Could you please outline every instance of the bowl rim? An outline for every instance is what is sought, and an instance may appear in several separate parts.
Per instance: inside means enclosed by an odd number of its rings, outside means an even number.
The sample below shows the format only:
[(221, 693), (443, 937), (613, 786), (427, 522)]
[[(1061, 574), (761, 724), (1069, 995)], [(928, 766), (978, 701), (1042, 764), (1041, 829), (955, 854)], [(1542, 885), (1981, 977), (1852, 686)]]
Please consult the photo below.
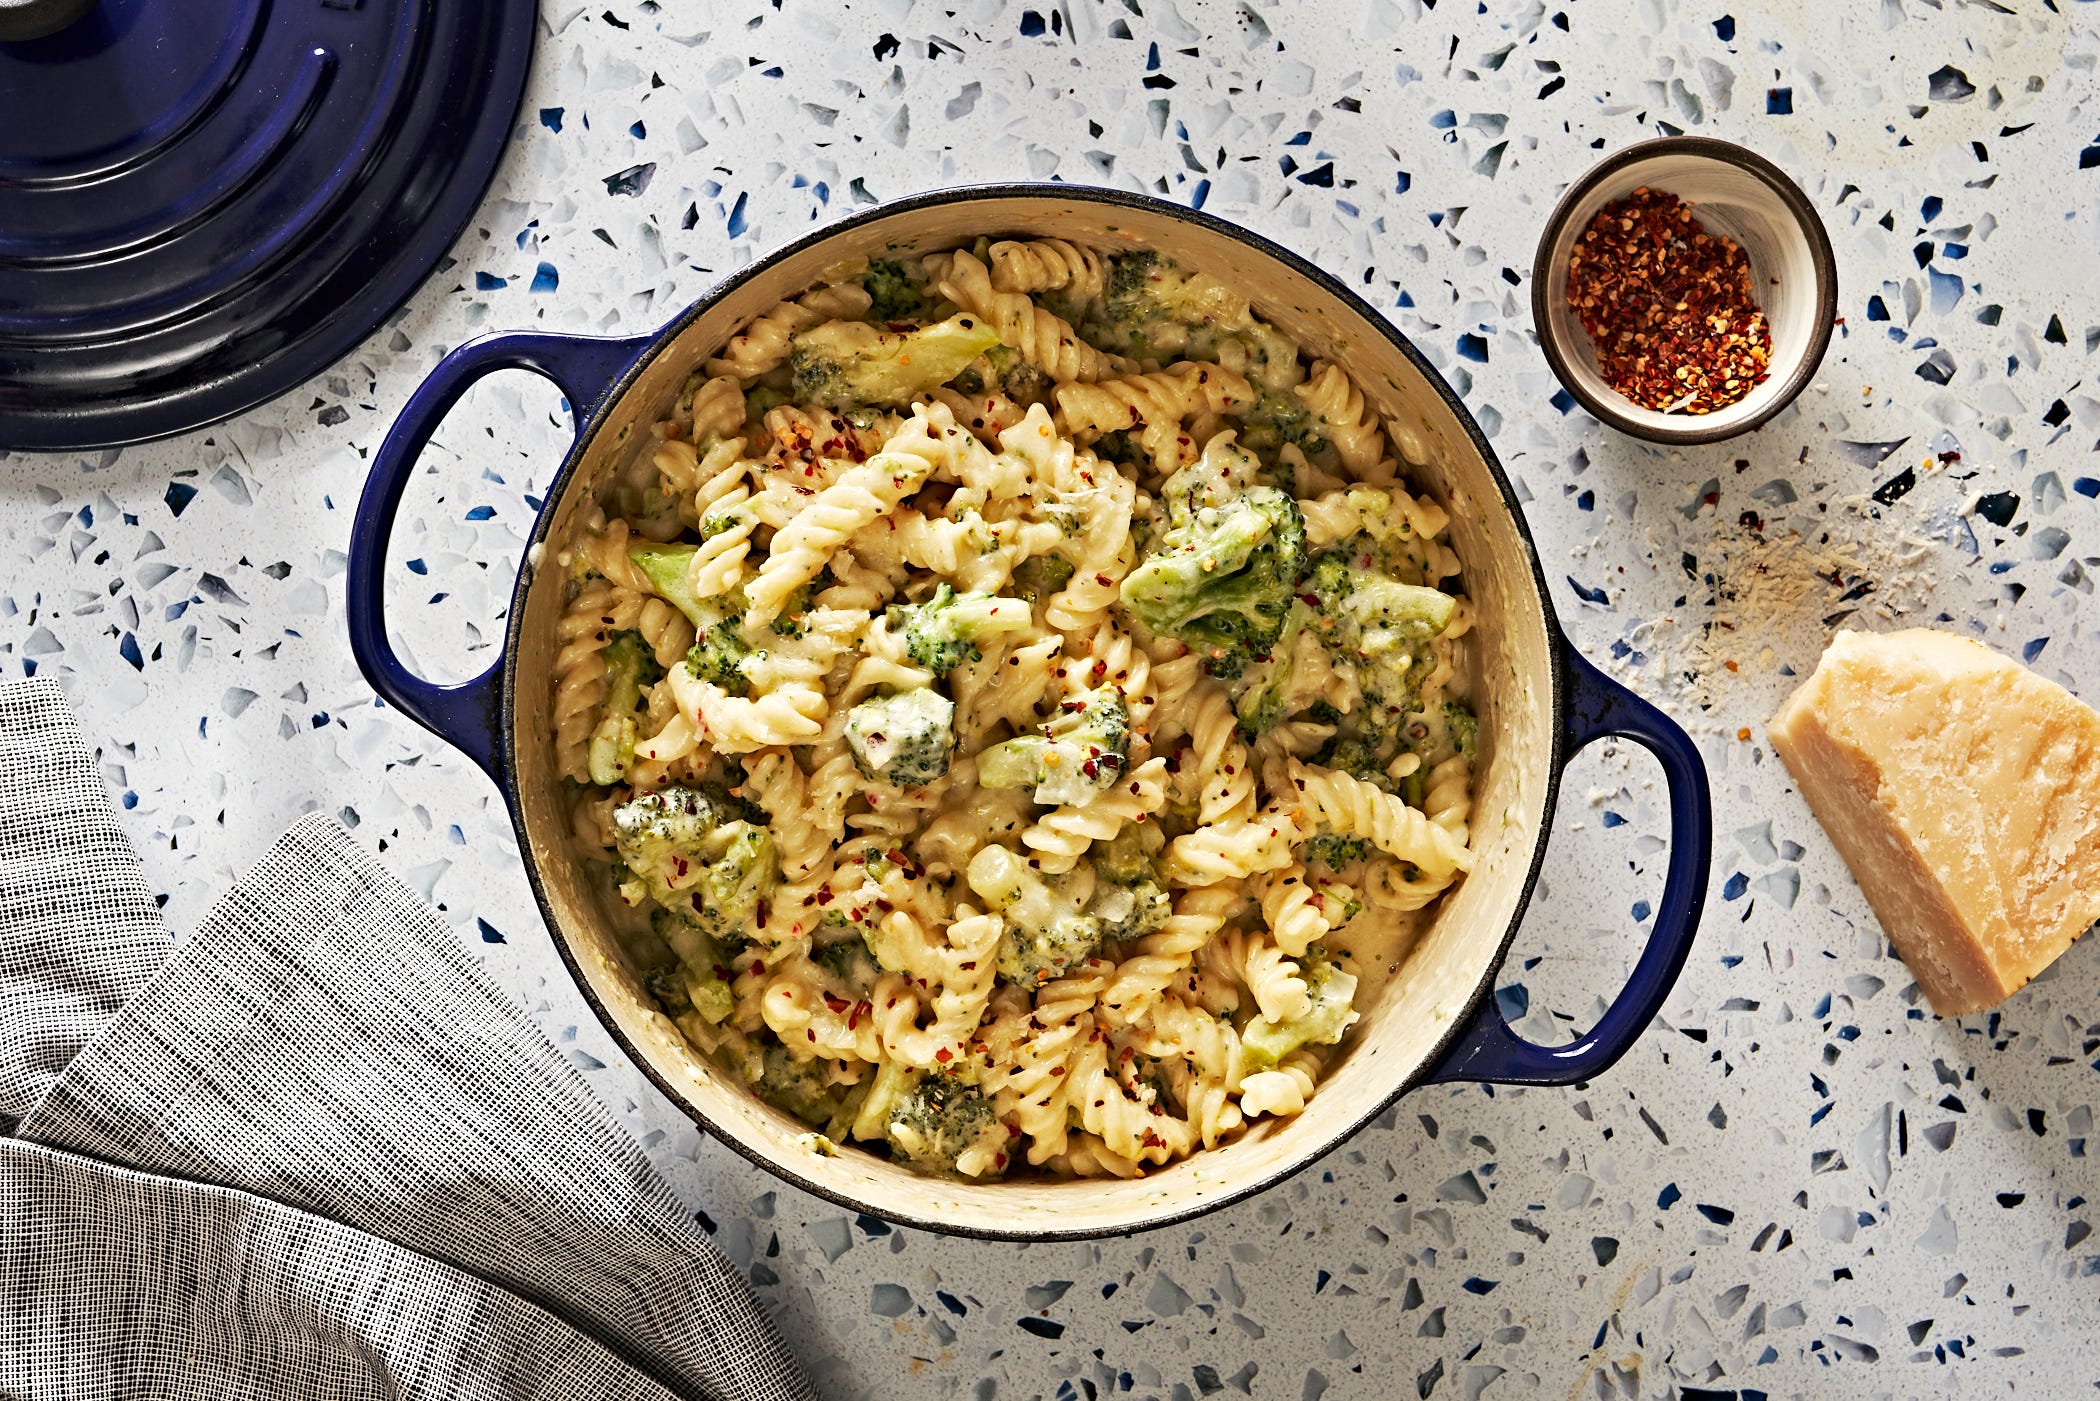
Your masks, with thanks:
[(1514, 486), (1481, 428), (1451, 385), (1403, 331), (1337, 277), (1263, 234), (1203, 211), (1138, 192), (1058, 181), (1014, 181), (938, 187), (862, 209), (772, 248), (725, 276), (641, 342), (637, 353), (592, 406), (577, 405), (580, 429), (549, 484), (524, 546), (527, 560), (539, 558), (559, 506), (607, 421), (606, 408), (623, 397), (666, 347), (742, 285), (784, 260), (851, 230), (901, 215), (958, 204), (1013, 199), (1055, 200), (1134, 210), (1195, 224), (1244, 244), (1301, 275), (1361, 317), (1418, 371), (1455, 417), (1497, 487), (1530, 573), (1546, 635), (1547, 694), (1550, 705), (1540, 818), (1511, 917), (1474, 988), (1417, 1065), (1385, 1094), (1371, 1101), (1321, 1148), (1265, 1174), (1147, 1215), (1135, 1223), (1061, 1226), (1054, 1218), (1006, 1229), (888, 1210), (816, 1182), (721, 1127), (642, 1052), (593, 988), (578, 949), (557, 919), (533, 850), (517, 773), (519, 659), (528, 594), (540, 570), (522, 567), (513, 589), (503, 651), (499, 713), (502, 790), (529, 883), (552, 941), (579, 993), (605, 1030), (647, 1080), (708, 1136), (781, 1181), (842, 1208), (900, 1225), (960, 1238), (1023, 1243), (1069, 1242), (1143, 1233), (1185, 1223), (1279, 1186), (1336, 1152), (1432, 1076), (1467, 1030), (1494, 987), (1522, 925), (1543, 868), (1569, 749), (1567, 638), (1555, 609), (1541, 559)]
[[(1835, 256), (1825, 223), (1799, 185), (1776, 164), (1751, 148), (1715, 137), (1684, 135), (1655, 138), (1635, 143), (1600, 160), (1569, 184), (1548, 216), (1535, 249), (1532, 273), (1532, 309), (1535, 335), (1557, 380), (1593, 417), (1630, 436), (1666, 445), (1697, 445), (1723, 441), (1760, 428), (1797, 399), (1819, 369), (1833, 335), (1838, 298)], [(1807, 236), (1816, 285), (1816, 319), (1806, 351), (1763, 409), (1741, 420), (1681, 428), (1656, 427), (1627, 413), (1616, 395), (1606, 400), (1592, 393), (1573, 372), (1547, 293), (1555, 246), (1581, 200), (1603, 182), (1628, 166), (1660, 156), (1688, 156), (1729, 165), (1749, 173), (1772, 191)], [(1703, 420), (1686, 416), (1689, 425)]]

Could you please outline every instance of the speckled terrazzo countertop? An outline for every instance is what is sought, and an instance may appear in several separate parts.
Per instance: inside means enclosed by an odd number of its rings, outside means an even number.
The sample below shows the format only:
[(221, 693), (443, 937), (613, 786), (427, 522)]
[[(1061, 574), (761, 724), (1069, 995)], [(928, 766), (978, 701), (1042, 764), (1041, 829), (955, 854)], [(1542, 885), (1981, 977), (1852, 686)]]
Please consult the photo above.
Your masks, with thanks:
[[(830, 1394), (842, 1396), (1895, 1396), (2086, 1393), (2100, 1378), (2100, 1184), (2088, 1155), (2100, 1044), (2100, 941), (2088, 940), (1995, 1014), (1935, 1021), (1763, 739), (1762, 723), (1837, 619), (1943, 621), (2100, 698), (2100, 388), (2100, 5), (2051, 0), (1522, 4), (1377, 0), (1314, 4), (664, 4), (550, 4), (515, 146), (455, 260), (358, 353), (280, 404), (204, 434), (118, 453), (0, 460), (0, 674), (61, 677), (180, 929), (300, 811), (333, 811), (442, 910), (590, 1077), (745, 1265)], [(946, 183), (1047, 176), (1155, 191), (1249, 225), (1333, 268), (1389, 313), (1458, 386), (1512, 473), (1571, 633), (1700, 737), (1714, 782), (1718, 836), (1706, 926), (1662, 1018), (1608, 1077), (1571, 1091), (1426, 1089), (1292, 1183), (1191, 1225), (1103, 1243), (1016, 1249), (897, 1230), (787, 1189), (697, 1133), (629, 1067), (574, 992), (533, 907), (498, 796), (474, 767), (375, 701), (349, 658), (341, 606), (349, 520), (371, 453), (406, 396), (446, 349), (489, 328), (642, 332), (763, 249), (856, 206)], [(1745, 141), (1793, 172), (1827, 219), (1840, 262), (1842, 327), (1813, 389), (1763, 432), (1730, 445), (1663, 453), (1613, 435), (1558, 398), (1529, 326), (1527, 277), (1538, 223), (1563, 183), (1604, 150), (1675, 130)], [(514, 374), (479, 388), (450, 419), (404, 509), (393, 579), (402, 636), (430, 673), (459, 678), (491, 660), (520, 540), (567, 436), (555, 391)], [(1592, 749), (1571, 770), (1541, 897), (1502, 977), (1503, 1007), (1538, 1039), (1567, 1039), (1623, 977), (1660, 887), (1663, 811), (1646, 756)], [(1829, 528), (1838, 558), (1786, 543)]]

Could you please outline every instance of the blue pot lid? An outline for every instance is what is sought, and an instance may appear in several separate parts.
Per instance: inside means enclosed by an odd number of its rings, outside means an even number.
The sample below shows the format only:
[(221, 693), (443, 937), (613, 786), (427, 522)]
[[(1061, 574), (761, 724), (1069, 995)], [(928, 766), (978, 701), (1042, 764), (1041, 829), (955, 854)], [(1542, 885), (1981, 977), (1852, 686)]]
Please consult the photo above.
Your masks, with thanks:
[(227, 418), (299, 385), (355, 347), (413, 292), (464, 228), (493, 174), (521, 100), (537, 23), (535, 0), (98, 0), (81, 19), (47, 37), (0, 44), (0, 446), (30, 450), (109, 446), (177, 434)]

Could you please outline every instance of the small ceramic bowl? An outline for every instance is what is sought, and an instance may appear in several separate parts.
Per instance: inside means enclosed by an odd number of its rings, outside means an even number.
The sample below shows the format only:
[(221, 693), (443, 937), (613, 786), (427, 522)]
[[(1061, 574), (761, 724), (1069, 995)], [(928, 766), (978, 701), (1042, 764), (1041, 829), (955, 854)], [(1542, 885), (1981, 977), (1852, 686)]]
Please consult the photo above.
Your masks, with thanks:
[[(1762, 426), (1796, 397), (1818, 369), (1831, 337), (1837, 302), (1836, 264), (1824, 223), (1800, 188), (1774, 164), (1742, 146), (1705, 137), (1671, 137), (1636, 144), (1603, 160), (1570, 185), (1546, 222), (1533, 268), (1533, 315), (1542, 350), (1560, 382), (1593, 416), (1626, 434), (1677, 446), (1719, 441)], [(1643, 187), (1672, 193), (1694, 208), (1694, 215), (1709, 232), (1733, 239), (1747, 254), (1756, 293), (1772, 334), (1772, 354), (1767, 379), (1734, 404), (1708, 414), (1663, 413), (1636, 405), (1602, 377), (1591, 339), (1567, 300), (1570, 252), (1599, 210)]]

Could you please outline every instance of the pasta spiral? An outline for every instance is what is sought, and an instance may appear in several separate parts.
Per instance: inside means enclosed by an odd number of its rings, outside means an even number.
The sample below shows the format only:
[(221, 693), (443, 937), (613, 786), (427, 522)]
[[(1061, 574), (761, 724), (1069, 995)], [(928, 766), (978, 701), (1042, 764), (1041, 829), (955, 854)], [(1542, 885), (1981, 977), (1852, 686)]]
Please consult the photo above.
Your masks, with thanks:
[(1446, 877), (1472, 868), (1473, 855), (1453, 833), (1392, 795), (1349, 775), (1291, 760), (1288, 771), (1309, 819), (1333, 832), (1367, 839), (1377, 848), (1414, 865), (1427, 874)]
[(1124, 776), (1084, 805), (1064, 805), (1046, 813), (1021, 834), (1021, 842), (1034, 853), (1038, 866), (1048, 874), (1070, 872), (1093, 842), (1112, 840), (1125, 825), (1157, 811), (1165, 799), (1165, 759), (1155, 758)]
[(1123, 369), (1125, 362), (1099, 350), (1081, 338), (1069, 323), (1037, 305), (1024, 293), (997, 291), (984, 264), (965, 250), (956, 250), (936, 282), (940, 294), (983, 320), (997, 331), (1001, 342), (1017, 350), (1027, 362), (1059, 382), (1098, 380)]
[(926, 458), (911, 453), (886, 451), (850, 468), (774, 536), (768, 557), (746, 590), (748, 602), (747, 625), (765, 625), (776, 616), (789, 595), (815, 578), (854, 534), (892, 510), (930, 471)]
[(1323, 362), (1314, 365), (1306, 381), (1294, 390), (1310, 411), (1324, 425), (1328, 439), (1345, 467), (1355, 476), (1375, 469), (1383, 454), (1384, 440), (1378, 419), (1346, 372), (1338, 365)]
[(1075, 300), (1088, 300), (1102, 293), (1105, 269), (1101, 256), (1090, 248), (1055, 238), (1029, 241), (1004, 241), (993, 243), (989, 250), (991, 283), (999, 292), (1028, 294), (1064, 290)]

